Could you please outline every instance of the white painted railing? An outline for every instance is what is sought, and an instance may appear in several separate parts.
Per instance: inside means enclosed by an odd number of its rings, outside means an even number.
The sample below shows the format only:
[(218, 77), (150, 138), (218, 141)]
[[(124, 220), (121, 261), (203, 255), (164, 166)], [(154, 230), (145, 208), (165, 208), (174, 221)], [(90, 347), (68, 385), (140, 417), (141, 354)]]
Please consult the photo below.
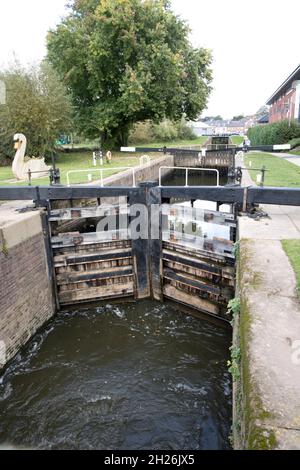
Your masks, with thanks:
[(92, 174), (96, 172), (101, 174), (100, 175), (100, 186), (104, 188), (104, 182), (103, 173), (105, 172), (112, 171), (117, 173), (120, 170), (131, 170), (132, 172), (133, 186), (131, 187), (136, 187), (136, 181), (135, 168), (133, 167), (115, 167), (110, 168), (93, 169), (83, 170), (72, 170), (68, 171), (66, 175), (67, 179), (67, 186), (70, 186), (70, 177), (68, 177), (72, 174), (84, 173), (88, 173), (88, 181), (92, 183)]
[(162, 170), (185, 170), (186, 173), (185, 178), (185, 183), (186, 181), (185, 187), (189, 187), (188, 180), (189, 182), (189, 172), (192, 171), (212, 172), (216, 173), (217, 177), (217, 186), (220, 186), (220, 175), (219, 171), (215, 169), (205, 168), (185, 167), (175, 167), (163, 166), (159, 168), (159, 185), (161, 188), (162, 184)]

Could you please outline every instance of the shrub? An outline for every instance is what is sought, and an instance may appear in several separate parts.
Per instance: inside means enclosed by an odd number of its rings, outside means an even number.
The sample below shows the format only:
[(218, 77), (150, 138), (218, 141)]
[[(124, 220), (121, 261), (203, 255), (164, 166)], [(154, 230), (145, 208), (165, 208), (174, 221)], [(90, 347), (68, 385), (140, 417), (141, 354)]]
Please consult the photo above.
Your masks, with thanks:
[(289, 145), (290, 144), (292, 149), (293, 149), (300, 146), (300, 137), (292, 139), (289, 141)]
[(129, 141), (132, 143), (137, 143), (154, 142), (155, 138), (153, 127), (153, 125), (151, 121), (148, 120), (144, 122), (139, 122), (134, 125), (133, 129), (130, 134)]
[(186, 140), (190, 140), (198, 138), (193, 131), (187, 124), (184, 115), (180, 121), (176, 122), (166, 119), (159, 124), (155, 124), (150, 121), (140, 122), (136, 124), (131, 131), (129, 141), (134, 144), (157, 142), (168, 142), (181, 139)]
[(256, 146), (261, 145), (271, 145), (284, 144), (296, 138), (300, 138), (300, 124), (295, 120), (290, 121), (288, 120), (284, 120), (282, 121), (263, 126), (257, 126), (250, 129), (249, 128), (248, 135), (252, 145)]
[(154, 125), (154, 133), (157, 140), (163, 142), (167, 142), (172, 140), (176, 140), (178, 137), (178, 132), (177, 125), (171, 121), (167, 119), (163, 120), (160, 124)]
[(184, 115), (178, 124), (177, 128), (178, 132), (178, 137), (179, 139), (188, 140), (192, 140), (197, 138), (197, 137), (194, 133), (191, 127), (189, 127), (186, 120)]

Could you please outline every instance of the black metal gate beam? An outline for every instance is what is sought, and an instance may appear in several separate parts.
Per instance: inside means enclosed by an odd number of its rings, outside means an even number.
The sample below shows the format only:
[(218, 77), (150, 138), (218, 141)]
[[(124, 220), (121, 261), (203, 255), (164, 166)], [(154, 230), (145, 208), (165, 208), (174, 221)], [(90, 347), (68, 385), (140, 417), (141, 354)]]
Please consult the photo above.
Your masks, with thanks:
[(128, 196), (136, 193), (137, 194), (142, 190), (138, 188), (126, 187), (117, 187), (79, 186), (74, 186), (69, 187), (59, 186), (30, 186), (22, 187), (10, 186), (0, 187), (0, 200), (57, 200), (80, 199), (95, 199), (103, 197), (111, 197)]
[[(268, 204), (300, 206), (300, 188), (258, 187), (253, 187), (243, 188), (239, 186), (225, 186), (221, 187), (209, 186), (193, 186), (189, 187), (175, 186), (156, 187), (156, 191), (160, 191), (161, 199), (182, 198), (193, 200), (197, 199), (232, 204), (242, 204), (245, 200), (246, 193), (248, 204)], [(0, 187), (0, 200), (8, 201), (15, 200), (43, 201), (77, 199), (95, 199), (103, 197), (109, 198), (110, 197), (126, 196), (139, 201), (139, 194), (143, 198), (144, 188), (120, 187), (99, 187), (95, 186), (89, 187), (85, 186), (59, 187), (52, 186), (46, 187)]]

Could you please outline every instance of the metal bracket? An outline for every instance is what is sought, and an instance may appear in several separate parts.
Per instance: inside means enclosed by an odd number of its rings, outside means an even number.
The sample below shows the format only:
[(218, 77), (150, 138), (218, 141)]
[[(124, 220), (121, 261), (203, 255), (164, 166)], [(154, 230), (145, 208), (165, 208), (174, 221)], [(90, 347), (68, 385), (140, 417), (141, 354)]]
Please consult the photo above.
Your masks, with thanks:
[(48, 206), (48, 200), (45, 200), (41, 199), (40, 192), (40, 188), (38, 185), (36, 188), (35, 186), (36, 194), (36, 199), (33, 200), (33, 204), (34, 203), (36, 208), (47, 208)]
[(246, 187), (244, 188), (243, 201), (243, 205), (242, 210), (244, 213), (247, 212), (247, 207), (248, 191), (248, 187)]

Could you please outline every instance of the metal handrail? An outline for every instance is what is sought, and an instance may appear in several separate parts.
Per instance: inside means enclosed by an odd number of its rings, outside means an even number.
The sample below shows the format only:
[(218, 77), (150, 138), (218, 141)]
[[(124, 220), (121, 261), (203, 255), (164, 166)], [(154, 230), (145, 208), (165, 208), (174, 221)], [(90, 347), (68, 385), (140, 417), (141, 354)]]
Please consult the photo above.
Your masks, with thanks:
[(118, 170), (132, 170), (133, 184), (134, 189), (136, 186), (135, 167), (113, 167), (111, 168), (104, 168), (98, 169), (100, 168), (94, 169), (96, 168), (85, 170), (72, 170), (68, 171), (66, 175), (67, 179), (67, 186), (70, 187), (70, 181), (69, 176), (70, 174), (79, 173), (87, 173), (100, 172), (100, 178), (101, 184), (100, 182), (101, 187), (105, 187), (104, 186), (103, 172)]
[(217, 185), (219, 188), (220, 184), (220, 174), (219, 170), (208, 168), (185, 167), (175, 167), (163, 166), (159, 168), (159, 187), (162, 187), (162, 170), (168, 169), (173, 170), (185, 170), (186, 172), (186, 182), (185, 187), (189, 187), (188, 180), (190, 170), (191, 171), (198, 171), (211, 172), (215, 172), (217, 175)]
[(257, 183), (259, 183), (262, 188), (264, 186), (266, 173), (266, 172), (270, 171), (264, 166), (261, 167), (263, 168), (255, 168), (249, 167), (251, 168), (240, 167), (236, 168), (244, 171), (260, 171), (261, 173), (261, 175), (257, 175)]
[(46, 170), (36, 171), (32, 171), (29, 169), (27, 173), (28, 179), (28, 185), (31, 186), (32, 184), (32, 175), (35, 174), (45, 174), (45, 176), (48, 175), (50, 179), (50, 185), (55, 184), (60, 184), (60, 171), (58, 168), (54, 168), (54, 167)]

